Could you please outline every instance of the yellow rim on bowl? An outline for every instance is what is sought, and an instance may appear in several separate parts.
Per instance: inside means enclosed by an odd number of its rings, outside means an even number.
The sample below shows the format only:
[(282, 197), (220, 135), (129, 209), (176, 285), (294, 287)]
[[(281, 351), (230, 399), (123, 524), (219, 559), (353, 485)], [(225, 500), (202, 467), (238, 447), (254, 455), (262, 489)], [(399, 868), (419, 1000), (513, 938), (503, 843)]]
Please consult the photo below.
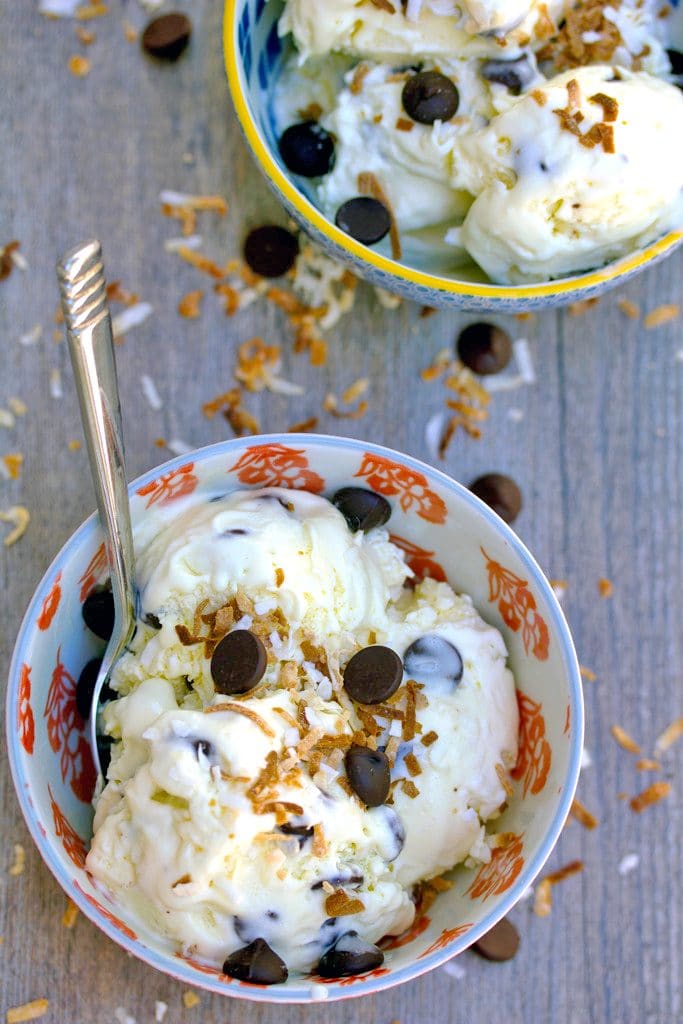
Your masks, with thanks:
[(299, 214), (329, 240), (380, 271), (431, 290), (494, 299), (527, 299), (541, 296), (583, 291), (615, 279), (645, 265), (683, 240), (683, 230), (673, 231), (631, 255), (587, 274), (532, 285), (514, 286), (501, 286), (489, 284), (475, 284), (423, 272), (384, 256), (359, 243), (334, 225), (307, 199), (299, 191), (282, 171), (264, 143), (249, 106), (242, 80), (236, 34), (236, 14), (237, 0), (225, 0), (223, 32), (225, 66), (233, 102), (240, 122), (249, 144), (267, 176)]

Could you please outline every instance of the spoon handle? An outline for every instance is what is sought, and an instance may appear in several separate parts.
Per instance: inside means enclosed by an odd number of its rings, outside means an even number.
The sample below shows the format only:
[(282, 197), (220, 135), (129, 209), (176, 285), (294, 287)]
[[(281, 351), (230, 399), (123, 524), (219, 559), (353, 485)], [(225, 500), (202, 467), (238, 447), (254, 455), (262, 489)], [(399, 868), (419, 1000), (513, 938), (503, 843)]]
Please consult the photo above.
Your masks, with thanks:
[(68, 343), (75, 378), (100, 519), (110, 568), (117, 632), (127, 628), (135, 618), (136, 602), (134, 575), (134, 554), (123, 446), (120, 403), (114, 354), (112, 326), (106, 291), (101, 245), (93, 239), (68, 251), (56, 265)]

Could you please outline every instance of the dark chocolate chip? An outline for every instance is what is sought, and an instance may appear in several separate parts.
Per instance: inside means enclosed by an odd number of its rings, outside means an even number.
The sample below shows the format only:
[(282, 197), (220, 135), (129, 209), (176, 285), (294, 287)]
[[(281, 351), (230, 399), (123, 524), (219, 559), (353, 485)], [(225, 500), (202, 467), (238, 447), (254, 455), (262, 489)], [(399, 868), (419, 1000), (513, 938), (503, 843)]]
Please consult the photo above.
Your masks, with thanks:
[(378, 948), (362, 939), (354, 929), (343, 934), (335, 943), (322, 957), (318, 964), (317, 971), (320, 976), (328, 978), (334, 978), (361, 974), (381, 966), (384, 961), (384, 955)]
[(334, 139), (317, 121), (309, 120), (292, 125), (285, 130), (279, 140), (279, 149), (283, 160), (288, 169), (294, 173), (309, 178), (320, 177), (330, 172), (334, 166), (335, 156)]
[(146, 613), (143, 619), (143, 622), (148, 625), (152, 628), (156, 630), (161, 630), (162, 626), (161, 622), (157, 615), (150, 613)]
[[(97, 658), (88, 662), (82, 671), (77, 683), (75, 696), (77, 709), (84, 721), (89, 717), (92, 704), (93, 695), (102, 660)], [(111, 700), (116, 699), (118, 695), (114, 692), (107, 681), (100, 692), (99, 703), (103, 704)]]
[(344, 668), (343, 679), (344, 688), (352, 699), (364, 704), (376, 704), (381, 703), (393, 695), (401, 683), (403, 672), (403, 664), (397, 654), (390, 648), (379, 645), (373, 645), (356, 652)]
[(493, 509), (507, 524), (511, 523), (517, 518), (522, 506), (522, 497), (518, 486), (511, 478), (503, 474), (491, 473), (480, 477), (470, 484), (469, 490)]
[(429, 634), (415, 640), (406, 650), (403, 657), (405, 672), (417, 682), (426, 684), (444, 682), (454, 686), (463, 678), (463, 662), (460, 653), (456, 647), (443, 637), (433, 634)]
[(223, 965), (223, 973), (229, 976), (258, 985), (270, 985), (283, 983), (288, 978), (288, 971), (284, 962), (271, 948), (263, 938), (257, 938), (246, 946), (230, 954), (226, 959)]
[(155, 18), (149, 22), (142, 35), (141, 42), (143, 49), (150, 55), (158, 59), (173, 62), (177, 60), (188, 46), (192, 30), (192, 25), (186, 15), (179, 12), (170, 12)]
[(389, 232), (391, 225), (389, 212), (382, 202), (369, 196), (358, 196), (347, 201), (340, 206), (335, 217), (335, 223), (339, 228), (364, 245), (372, 245), (384, 238)]
[(451, 79), (437, 71), (420, 71), (407, 80), (402, 92), (402, 102), (405, 112), (416, 122), (431, 125), (437, 120), (448, 121), (456, 114), (459, 104), (459, 92)]
[(457, 340), (457, 348), (458, 356), (465, 365), (479, 375), (491, 375), (499, 372), (506, 367), (512, 357), (512, 344), (509, 336), (505, 331), (493, 324), (484, 321), (468, 325), (460, 334)]
[(396, 845), (395, 850), (392, 856), (387, 859), (390, 861), (395, 860), (400, 854), (404, 846), (406, 835), (402, 821), (397, 812), (392, 807), (384, 807), (384, 812), (387, 824), (391, 832)]
[(279, 826), (277, 826), (277, 830), (283, 834), (289, 836), (294, 836), (298, 838), (300, 850), (308, 840), (311, 839), (314, 833), (314, 829), (312, 825), (294, 825), (286, 822)]
[(254, 229), (248, 234), (244, 244), (244, 257), (248, 265), (254, 273), (267, 278), (279, 277), (287, 273), (295, 264), (300, 249), (296, 236), (284, 228), (274, 225), (266, 225)]
[(483, 936), (473, 944), (472, 948), (483, 957), (491, 961), (502, 962), (512, 959), (517, 952), (520, 944), (520, 937), (515, 927), (507, 918), (503, 918)]
[(210, 741), (202, 739), (196, 739), (191, 741), (198, 760), (201, 753), (209, 761), (215, 760), (216, 755), (216, 749)]
[(354, 532), (360, 530), (366, 532), (372, 529), (387, 524), (392, 512), (391, 505), (384, 497), (366, 488), (347, 486), (336, 491), (331, 500), (345, 518), (350, 529)]
[(221, 537), (238, 536), (243, 536), (248, 535), (249, 531), (247, 529), (239, 528), (233, 528), (223, 531), (220, 535)]
[(485, 61), (481, 68), (481, 76), (488, 81), (504, 85), (512, 94), (516, 96), (533, 81), (534, 73), (525, 54), (513, 60), (502, 60), (494, 59)]
[(108, 769), (111, 759), (111, 750), (114, 742), (112, 736), (102, 735), (97, 735), (97, 749), (102, 775), (106, 778)]
[(258, 684), (266, 671), (267, 663), (267, 656), (265, 648), (260, 638), (247, 629), (237, 629), (224, 636), (215, 648), (211, 660), (211, 672), (216, 692), (227, 695), (234, 695), (246, 693)]
[(666, 52), (671, 65), (671, 73), (674, 75), (683, 75), (683, 52), (673, 49), (667, 49)]
[(111, 637), (114, 627), (115, 615), (113, 595), (109, 586), (97, 586), (87, 597), (82, 606), (82, 614), (85, 624), (95, 635), (104, 640), (108, 641)]
[(390, 766), (386, 754), (378, 750), (374, 751), (360, 745), (352, 745), (345, 755), (345, 767), (349, 784), (358, 797), (369, 807), (378, 807), (384, 803), (389, 793), (390, 783)]
[(340, 874), (321, 880), (319, 880), (312, 884), (310, 888), (313, 892), (323, 887), (323, 880), (337, 888), (346, 886), (357, 887), (363, 883), (365, 877), (361, 874)]

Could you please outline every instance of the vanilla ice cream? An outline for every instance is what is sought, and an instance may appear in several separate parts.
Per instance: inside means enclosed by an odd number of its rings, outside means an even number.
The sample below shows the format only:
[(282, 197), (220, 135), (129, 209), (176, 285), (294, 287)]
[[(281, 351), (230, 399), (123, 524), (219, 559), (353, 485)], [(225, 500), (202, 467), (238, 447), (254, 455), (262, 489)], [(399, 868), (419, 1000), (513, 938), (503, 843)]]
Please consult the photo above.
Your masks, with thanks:
[[(146, 518), (136, 538), (142, 609), (133, 646), (117, 666), (112, 684), (120, 696), (105, 708), (106, 727), (115, 741), (106, 784), (98, 800), (88, 870), (182, 953), (224, 966), (229, 973), (269, 983), (283, 978), (288, 970), (334, 970), (335, 949), (357, 959), (357, 971), (382, 960), (375, 943), (410, 926), (415, 914), (415, 885), (468, 859), (486, 861), (491, 856), (484, 825), (506, 801), (506, 775), (516, 761), (518, 720), (514, 684), (501, 635), (481, 619), (468, 597), (456, 595), (449, 585), (428, 579), (408, 588), (411, 573), (383, 525), (354, 533), (339, 510), (326, 499), (298, 491), (235, 492), (211, 502), (189, 498)], [(254, 970), (255, 958), (266, 956), (267, 969)]]

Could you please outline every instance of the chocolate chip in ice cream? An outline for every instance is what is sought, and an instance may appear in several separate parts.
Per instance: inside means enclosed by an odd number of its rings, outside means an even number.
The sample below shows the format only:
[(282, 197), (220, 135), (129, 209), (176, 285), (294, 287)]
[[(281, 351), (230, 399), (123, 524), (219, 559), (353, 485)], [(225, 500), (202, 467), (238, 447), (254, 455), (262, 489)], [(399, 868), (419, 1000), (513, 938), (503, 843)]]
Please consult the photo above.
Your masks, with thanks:
[(378, 807), (384, 803), (389, 793), (390, 785), (390, 770), (388, 758), (385, 753), (359, 745), (352, 745), (345, 755), (345, 765), (348, 782), (355, 793), (367, 807)]
[[(95, 685), (102, 663), (102, 659), (96, 658), (88, 662), (82, 671), (77, 682), (75, 697), (77, 709), (83, 719), (87, 719), (90, 713)], [(119, 696), (106, 683), (100, 693), (100, 704)]]
[(331, 500), (343, 515), (350, 529), (354, 532), (360, 530), (366, 532), (372, 529), (386, 524), (390, 518), (392, 510), (388, 501), (382, 496), (371, 490), (364, 488), (349, 486), (337, 490)]
[(478, 478), (470, 484), (468, 489), (495, 511), (506, 523), (510, 524), (517, 518), (522, 506), (522, 498), (520, 490), (516, 483), (509, 477), (503, 474), (495, 473), (489, 473)]
[(430, 634), (418, 638), (406, 650), (403, 657), (405, 672), (413, 679), (428, 686), (432, 683), (446, 682), (454, 687), (463, 677), (463, 662), (459, 650), (446, 639), (436, 634)]
[(211, 673), (217, 693), (228, 695), (236, 695), (246, 693), (258, 684), (264, 675), (267, 665), (267, 656), (262, 640), (247, 629), (237, 629), (225, 635), (215, 648), (211, 660)]
[(283, 983), (288, 978), (288, 971), (285, 963), (271, 948), (263, 938), (257, 938), (246, 946), (235, 951), (226, 958), (223, 965), (223, 973), (231, 977), (258, 985), (270, 985)]
[(113, 595), (110, 586), (97, 586), (87, 597), (82, 606), (82, 616), (86, 625), (95, 635), (104, 640), (108, 641), (111, 637), (114, 627), (115, 615)]
[(369, 196), (358, 196), (347, 201), (340, 206), (335, 217), (335, 224), (342, 230), (363, 244), (370, 245), (380, 241), (389, 233), (391, 226), (391, 218), (387, 207), (377, 199)]
[(522, 55), (511, 60), (494, 59), (485, 61), (481, 68), (481, 76), (488, 81), (504, 85), (512, 95), (516, 96), (532, 82), (535, 75), (526, 55)]
[(520, 944), (520, 936), (515, 927), (507, 918), (503, 918), (498, 923), (476, 942), (472, 946), (473, 950), (486, 959), (497, 962), (503, 962), (511, 959), (515, 956)]
[(307, 840), (312, 839), (314, 832), (314, 827), (311, 825), (296, 825), (286, 822), (276, 827), (278, 831), (287, 836), (293, 836), (297, 838), (299, 843), (299, 850), (303, 847)]
[(507, 366), (512, 356), (512, 344), (509, 336), (504, 330), (493, 324), (484, 321), (468, 325), (457, 338), (457, 350), (460, 360), (474, 372), (480, 375), (491, 375), (499, 372)]
[(679, 76), (683, 75), (683, 52), (673, 49), (667, 49), (666, 53), (669, 59), (671, 67), (671, 74)]
[(214, 761), (216, 756), (216, 749), (210, 741), (202, 739), (194, 739), (191, 742), (198, 759), (202, 756), (209, 761)]
[(320, 976), (327, 978), (334, 978), (361, 974), (381, 966), (384, 961), (384, 955), (378, 948), (362, 939), (354, 929), (343, 934), (335, 943), (322, 957), (318, 964), (317, 971)]
[(169, 12), (150, 21), (143, 32), (141, 39), (142, 47), (149, 55), (161, 60), (172, 62), (176, 61), (186, 49), (189, 42), (192, 30), (192, 25), (186, 15), (179, 12)]
[(295, 264), (300, 249), (296, 236), (284, 228), (276, 225), (266, 225), (254, 229), (247, 235), (244, 245), (244, 257), (251, 270), (262, 277), (271, 278), (279, 277), (287, 273)]
[(282, 134), (279, 141), (279, 150), (285, 164), (290, 171), (301, 176), (311, 178), (323, 176), (331, 171), (334, 165), (335, 153), (334, 141), (331, 135), (319, 124), (312, 119), (289, 126)]
[(451, 79), (436, 70), (418, 72), (407, 80), (402, 92), (402, 102), (405, 112), (416, 122), (430, 125), (437, 121), (448, 121), (456, 114), (459, 104), (459, 93)]
[(403, 672), (403, 664), (397, 654), (390, 648), (380, 645), (373, 645), (362, 649), (352, 656), (345, 668), (343, 674), (343, 686), (352, 699), (364, 704), (380, 704), (394, 694), (401, 683)]
[(156, 630), (161, 630), (162, 626), (158, 616), (153, 613), (146, 613), (143, 618), (143, 622), (147, 625)]

